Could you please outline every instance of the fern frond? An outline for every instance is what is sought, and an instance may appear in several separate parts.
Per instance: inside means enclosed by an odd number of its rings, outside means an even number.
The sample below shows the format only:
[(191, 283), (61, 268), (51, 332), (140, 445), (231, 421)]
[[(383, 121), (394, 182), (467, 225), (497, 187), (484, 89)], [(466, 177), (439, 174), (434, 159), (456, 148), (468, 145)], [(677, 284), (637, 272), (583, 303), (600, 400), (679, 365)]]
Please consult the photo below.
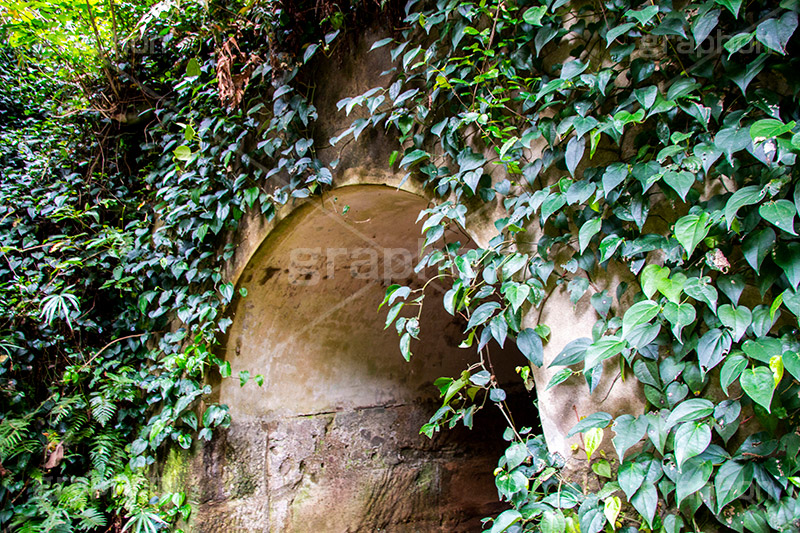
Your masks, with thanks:
[(93, 393), (90, 401), (92, 408), (92, 416), (101, 426), (105, 426), (112, 417), (116, 411), (116, 405), (100, 393)]
[(84, 510), (80, 515), (80, 521), (78, 525), (79, 530), (87, 531), (92, 529), (105, 527), (107, 524), (107, 518), (102, 512), (95, 508), (89, 507)]
[(90, 453), (91, 462), (94, 468), (102, 478), (122, 468), (125, 460), (125, 454), (123, 444), (121, 438), (116, 433), (109, 431), (105, 431), (94, 436)]

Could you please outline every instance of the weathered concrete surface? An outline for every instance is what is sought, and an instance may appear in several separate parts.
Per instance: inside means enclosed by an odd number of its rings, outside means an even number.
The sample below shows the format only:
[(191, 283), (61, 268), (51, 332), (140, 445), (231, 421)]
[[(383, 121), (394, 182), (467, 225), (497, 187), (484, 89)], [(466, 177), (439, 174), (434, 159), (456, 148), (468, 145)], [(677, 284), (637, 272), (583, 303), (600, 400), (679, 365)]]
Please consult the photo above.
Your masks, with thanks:
[[(419, 253), (417, 214), (427, 203), (421, 197), (384, 186), (359, 186), (338, 188), (319, 202), (308, 202), (276, 226), (243, 270), (237, 288), (247, 289), (247, 297), (236, 299), (227, 313), (233, 320), (222, 354), (231, 365), (234, 377), (215, 384), (214, 400), (231, 406), (232, 426), (197, 455), (188, 459), (173, 455), (167, 462), (164, 489), (185, 488), (187, 478), (193, 486), (190, 498), (200, 503), (188, 529), (204, 532), (233, 531), (302, 532), (313, 531), (480, 531), (480, 519), (502, 510), (491, 474), (505, 447), (498, 417), (478, 412), (474, 431), (463, 428), (429, 438), (419, 435), (419, 429), (438, 408), (438, 391), (431, 383), (440, 376), (458, 376), (475, 358), (473, 351), (458, 348), (466, 321), (442, 311), (435, 281), (428, 286), (429, 302), (421, 316), (423, 342), (412, 342), (414, 355), (409, 363), (402, 360), (394, 327), (384, 331), (385, 310), (376, 311), (387, 286), (395, 282), (420, 288), (428, 279), (426, 272), (414, 273)], [(514, 380), (513, 366), (525, 361), (518, 352), (498, 353), (498, 373), (504, 381)], [(243, 388), (235, 376), (242, 370), (264, 377), (260, 388), (252, 378)], [(533, 414), (532, 397), (523, 392), (523, 405)], [(411, 308), (404, 316), (412, 316), (418, 310)]]

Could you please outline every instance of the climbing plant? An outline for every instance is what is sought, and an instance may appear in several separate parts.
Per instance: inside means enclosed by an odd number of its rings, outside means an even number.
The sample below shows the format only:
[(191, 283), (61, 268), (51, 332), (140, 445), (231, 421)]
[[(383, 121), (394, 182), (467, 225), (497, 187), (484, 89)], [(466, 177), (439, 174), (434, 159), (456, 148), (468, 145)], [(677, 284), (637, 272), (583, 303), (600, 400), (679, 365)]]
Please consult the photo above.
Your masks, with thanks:
[[(646, 413), (585, 413), (568, 436), (579, 434), (593, 480), (581, 486), (565, 482), (558, 474), (561, 459), (548, 455), (540, 436), (509, 426), (509, 446), (495, 473), (499, 495), (513, 507), (487, 524), (491, 531), (595, 532), (618, 529), (675, 532), (728, 528), (739, 532), (794, 531), (800, 526), (797, 473), (800, 360), (797, 329), (800, 312), (800, 251), (795, 222), (800, 209), (800, 181), (794, 166), (800, 145), (797, 109), (797, 3), (714, 0), (704, 2), (564, 1), (535, 2), (443, 0), (408, 4), (403, 34), (375, 42), (374, 48), (388, 46), (395, 68), (386, 84), (339, 103), (347, 111), (365, 109), (350, 130), (372, 127), (395, 132), (400, 145), (389, 163), (422, 180), (441, 200), (423, 213), (426, 254), (420, 266), (434, 266), (452, 282), (442, 302), (447, 312), (467, 319), (464, 346), (475, 347), (480, 358), (460, 376), (438, 380), (444, 404), (421, 430), (428, 435), (460, 421), (470, 427), (473, 413), (490, 401), (506, 412), (505, 396), (491, 370), (490, 347), (514, 342), (531, 364), (517, 370), (525, 382), (544, 364), (543, 347), (551, 332), (545, 323), (524, 327), (523, 315), (544, 304), (551, 291), (565, 290), (574, 305), (587, 300), (599, 315), (591, 337), (574, 339), (547, 366), (561, 368), (545, 386), (550, 389), (568, 380), (584, 380), (589, 392), (613, 376), (640, 381), (647, 403)], [(432, 304), (424, 291), (394, 285), (386, 291), (387, 325), (396, 325), (403, 357), (410, 358), (421, 326), (402, 315), (402, 308)], [(493, 207), (496, 236), (480, 247), (443, 240), (448, 224), (469, 227), (472, 214), (485, 216), (487, 203)], [(599, 446), (609, 432), (615, 452), (608, 457)], [(611, 274), (625, 271), (609, 289), (600, 283)]]
[[(333, 143), (373, 127), (389, 131), (399, 143), (388, 164), (428, 187), (438, 200), (422, 214), (427, 253), (419, 268), (435, 267), (450, 281), (443, 308), (466, 319), (464, 347), (476, 349), (476, 362), (460, 375), (438, 379), (443, 404), (421, 431), (428, 435), (458, 423), (470, 426), (476, 410), (493, 403), (509, 422), (508, 447), (495, 472), (497, 489), (511, 508), (485, 523), (490, 531), (594, 532), (618, 529), (676, 532), (727, 528), (742, 532), (790, 531), (798, 528), (798, 340), (800, 249), (795, 227), (800, 195), (794, 163), (800, 144), (797, 110), (797, 3), (725, 0), (693, 2), (439, 0), (407, 3), (399, 28), (372, 46), (394, 63), (384, 83), (340, 103), (341, 112), (359, 117)], [(158, 495), (145, 475), (169, 446), (188, 448), (231, 422), (226, 406), (207, 403), (209, 373), (229, 377), (231, 368), (214, 353), (217, 338), (231, 324), (222, 311), (236, 295), (222, 268), (234, 251), (229, 237), (247, 209), (271, 219), (281, 205), (321, 193), (332, 181), (335, 163), (316, 156), (314, 92), (305, 65), (346, 53), (345, 36), (355, 20), (396, 13), (392, 2), (164, 2), (148, 4), (0, 2), (3, 41), (17, 48), (2, 50), (0, 273), (0, 527), (24, 530), (159, 530), (191, 512), (182, 493)], [(560, 473), (565, 459), (551, 454), (535, 429), (515, 427), (492, 369), (491, 349), (513, 342), (530, 363), (517, 369), (527, 387), (541, 371), (550, 328), (530, 321), (552, 292), (562, 289), (576, 306), (588, 301), (599, 316), (591, 337), (574, 339), (549, 365), (560, 369), (545, 387), (583, 380), (590, 392), (603, 380), (639, 380), (649, 405), (647, 414), (586, 413), (576, 426), (591, 477), (581, 487)], [(432, 302), (426, 292), (393, 285), (383, 301), (407, 359), (426, 328), (405, 311)], [(443, 240), (448, 224), (470, 227), (473, 216), (492, 214), (497, 235), (479, 247)], [(601, 284), (607, 272), (628, 272), (611, 288)], [(240, 373), (242, 386), (259, 386), (261, 377)], [(612, 436), (613, 452), (600, 448), (604, 436)]]

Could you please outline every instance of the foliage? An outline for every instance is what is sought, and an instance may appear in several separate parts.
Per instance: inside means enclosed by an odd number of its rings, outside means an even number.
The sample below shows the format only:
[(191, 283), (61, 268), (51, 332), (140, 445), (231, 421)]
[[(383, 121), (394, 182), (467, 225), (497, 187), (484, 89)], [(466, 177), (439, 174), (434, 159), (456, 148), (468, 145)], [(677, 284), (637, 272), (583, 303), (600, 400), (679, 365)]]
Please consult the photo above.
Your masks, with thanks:
[[(375, 43), (375, 48), (391, 45), (392, 80), (339, 104), (344, 113), (363, 112), (335, 142), (370, 128), (387, 128), (401, 143), (390, 162), (424, 183), (440, 200), (423, 214), (427, 253), (421, 267), (436, 266), (452, 281), (443, 307), (469, 320), (464, 346), (475, 346), (480, 359), (459, 376), (438, 379), (444, 405), (421, 430), (427, 435), (460, 422), (469, 426), (476, 409), (495, 403), (509, 422), (509, 446), (495, 473), (499, 495), (512, 507), (486, 524), (493, 531), (597, 531), (621, 528), (674, 532), (722, 525), (738, 531), (790, 531), (800, 516), (797, 498), (798, 345), (795, 322), (800, 314), (800, 247), (795, 228), (800, 192), (794, 164), (800, 141), (797, 112), (797, 4), (718, 0), (680, 5), (612, 0), (591, 3), (442, 0), (408, 4), (403, 32)], [(230, 376), (230, 367), (213, 353), (217, 338), (231, 323), (222, 310), (237, 294), (220, 270), (234, 252), (228, 236), (248, 208), (271, 218), (284, 203), (308, 197), (331, 185), (334, 164), (316, 157), (313, 92), (302, 65), (341, 51), (340, 38), (356, 17), (374, 16), (383, 3), (313, 2), (181, 3), (166, 0), (153, 4), (1, 2), (3, 35), (20, 48), (2, 51), (0, 222), (3, 262), (0, 266), (0, 477), (0, 526), (31, 530), (160, 530), (190, 512), (183, 494), (153, 496), (145, 473), (167, 446), (189, 447), (231, 421), (226, 406), (206, 403), (208, 373)], [(591, 391), (618, 359), (620, 375), (640, 380), (652, 411), (640, 416), (588, 413), (576, 427), (595, 480), (581, 488), (562, 479), (563, 459), (548, 454), (541, 436), (514, 425), (491, 369), (490, 347), (513, 341), (530, 363), (518, 371), (527, 386), (540, 370), (550, 330), (545, 324), (524, 325), (552, 291), (565, 289), (575, 304), (587, 298), (600, 317), (591, 338), (574, 339), (550, 365), (562, 368), (548, 386), (583, 378)], [(425, 303), (426, 291), (394, 286), (387, 291), (388, 323), (397, 326), (403, 357), (410, 358), (421, 324), (399, 312)], [(484, 249), (442, 241), (448, 224), (465, 226), (487, 205), (500, 207), (496, 235)], [(614, 292), (597, 286), (604, 272), (623, 267), (632, 273)], [(613, 431), (614, 459), (599, 445)], [(18, 17), (21, 8), (38, 10), (35, 17)], [(711, 35), (717, 46), (707, 53), (703, 45)]]
[[(600, 491), (581, 492), (561, 485), (554, 498), (542, 484), (535, 438), (516, 433), (496, 472), (499, 494), (513, 505), (491, 523), (491, 531), (578, 531), (589, 533), (620, 528), (672, 532), (722, 527), (756, 532), (797, 530), (799, 521), (798, 488), (798, 319), (800, 248), (794, 223), (800, 210), (800, 181), (794, 166), (800, 146), (797, 106), (797, 3), (707, 1), (682, 4), (613, 0), (597, 2), (409, 1), (403, 37), (378, 41), (373, 47), (390, 46), (396, 70), (388, 84), (339, 103), (347, 112), (360, 106), (367, 110), (350, 128), (379, 127), (395, 132), (401, 146), (391, 160), (435, 190), (442, 201), (422, 213), (428, 253), (420, 266), (435, 266), (453, 282), (443, 301), (446, 311), (468, 318), (466, 346), (476, 346), (481, 359), (459, 377), (439, 380), (444, 404), (422, 431), (428, 435), (459, 420), (470, 426), (473, 411), (484, 405), (480, 389), (505, 412), (504, 395), (491, 375), (489, 348), (513, 340), (531, 364), (519, 372), (525, 381), (540, 370), (549, 329), (523, 327), (523, 313), (543, 305), (551, 291), (565, 289), (574, 305), (587, 298), (600, 316), (590, 338), (574, 339), (549, 365), (560, 368), (547, 388), (580, 376), (591, 392), (615, 364), (624, 380), (632, 375), (642, 383), (650, 412), (642, 414), (589, 413), (576, 427)], [(448, 224), (470, 227), (470, 216), (495, 202), (497, 235), (482, 249), (442, 240)], [(403, 355), (409, 358), (418, 325), (398, 317), (400, 307), (425, 304), (425, 291), (396, 286), (387, 290), (388, 323), (396, 323)], [(597, 280), (623, 266), (632, 274), (615, 289), (601, 289)], [(596, 451), (608, 430), (613, 431), (614, 459)]]

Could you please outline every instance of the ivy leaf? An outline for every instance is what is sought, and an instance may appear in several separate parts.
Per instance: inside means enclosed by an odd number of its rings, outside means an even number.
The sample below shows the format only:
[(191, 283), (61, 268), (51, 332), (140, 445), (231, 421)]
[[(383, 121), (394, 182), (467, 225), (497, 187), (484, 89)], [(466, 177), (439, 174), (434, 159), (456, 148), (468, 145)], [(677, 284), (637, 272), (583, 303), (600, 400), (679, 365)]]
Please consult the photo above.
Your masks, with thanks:
[(729, 160), (735, 152), (747, 149), (752, 143), (748, 130), (736, 128), (724, 128), (715, 135), (714, 145), (724, 152)]
[(522, 515), (517, 510), (511, 509), (502, 512), (494, 521), (490, 533), (501, 533), (506, 531), (509, 527), (523, 519)]
[(742, 243), (742, 251), (745, 259), (756, 272), (758, 275), (762, 263), (775, 241), (776, 236), (774, 231), (769, 228), (765, 228), (752, 233), (747, 236)]
[(671, 188), (677, 192), (681, 199), (685, 201), (687, 192), (688, 193), (695, 181), (694, 175), (686, 171), (677, 172), (673, 171), (669, 171), (664, 174), (663, 179)]
[(644, 294), (649, 298), (650, 298), (657, 292), (659, 284), (664, 280), (668, 278), (670, 274), (670, 269), (666, 267), (662, 267), (651, 263), (644, 268), (640, 276), (641, 283)]
[(571, 137), (567, 144), (565, 156), (565, 162), (570, 175), (575, 176), (575, 170), (582, 158), (585, 150), (585, 137), (580, 137), (576, 136)]
[(567, 434), (566, 437), (569, 438), (576, 434), (584, 432), (594, 428), (604, 428), (608, 426), (614, 418), (611, 415), (605, 412), (598, 412), (589, 415), (580, 420)]
[(539, 525), (541, 533), (564, 533), (566, 526), (566, 522), (563, 513), (560, 509), (550, 509), (543, 512), (541, 521)]
[(742, 277), (739, 274), (731, 276), (722, 276), (717, 280), (717, 284), (720, 289), (734, 305), (737, 304), (740, 297), (744, 289), (744, 282)]
[(400, 164), (401, 167), (406, 168), (422, 160), (430, 157), (427, 151), (416, 149), (409, 153), (404, 156), (401, 161)]
[(778, 248), (774, 256), (775, 263), (782, 269), (795, 292), (800, 284), (800, 243), (792, 242)]
[(594, 218), (585, 222), (578, 233), (578, 242), (582, 254), (591, 241), (594, 236), (599, 232), (603, 222), (603, 218)]
[(734, 18), (738, 18), (738, 14), (740, 7), (742, 3), (742, 0), (715, 0), (716, 3), (726, 8), (733, 14)]
[(523, 354), (531, 363), (537, 367), (541, 367), (543, 363), (543, 347), (541, 339), (537, 333), (532, 328), (526, 328), (519, 333), (517, 337), (517, 346)]
[(694, 146), (693, 151), (694, 155), (700, 159), (705, 173), (708, 174), (711, 167), (719, 158), (722, 154), (722, 152), (716, 145), (709, 143), (701, 143)]
[[(750, 83), (762, 70), (766, 62), (767, 54), (761, 54), (756, 60), (748, 62), (737, 70), (732, 71), (729, 76), (737, 85), (745, 96), (746, 94), (746, 90)], [(749, 135), (744, 129), (742, 131), (749, 137)]]
[(779, 19), (775, 18), (771, 18), (759, 24), (756, 30), (756, 39), (769, 48), (781, 54), (785, 55), (785, 47), (798, 25), (798, 19), (797, 14), (792, 11), (788, 11)]
[(591, 458), (594, 453), (600, 446), (602, 442), (604, 434), (603, 428), (598, 427), (594, 427), (584, 432), (585, 451), (587, 456), (587, 461), (591, 463)]
[(523, 14), (523, 18), (524, 22), (534, 26), (542, 26), (541, 21), (547, 10), (547, 6), (543, 5), (541, 6), (533, 7), (529, 9)]
[(609, 193), (625, 180), (628, 174), (628, 166), (624, 163), (614, 163), (609, 165), (603, 175), (602, 181), (604, 194), (607, 198)]
[(615, 433), (615, 437), (612, 440), (615, 449), (621, 463), (624, 459), (625, 453), (628, 449), (636, 444), (645, 436), (648, 426), (648, 419), (643, 415), (637, 417), (627, 414), (618, 417), (613, 424), (612, 428)]
[(622, 502), (619, 497), (615, 496), (611, 496), (606, 498), (604, 502), (604, 514), (609, 523), (613, 528), (621, 511)]
[(629, 335), (634, 326), (647, 323), (655, 317), (659, 313), (661, 306), (656, 302), (650, 300), (646, 300), (637, 303), (630, 307), (625, 313), (623, 318), (622, 337), (624, 339)]
[(741, 355), (735, 355), (727, 358), (720, 372), (720, 385), (724, 393), (728, 396), (728, 387), (739, 378), (742, 372), (748, 365), (748, 359)]
[(687, 253), (687, 257), (691, 257), (695, 248), (708, 234), (710, 227), (710, 215), (704, 212), (698, 215), (687, 215), (680, 218), (675, 225), (675, 236), (678, 241), (685, 249)]
[(690, 421), (680, 424), (677, 428), (675, 434), (675, 442), (679, 443), (675, 448), (675, 456), (679, 469), (686, 460), (696, 456), (705, 451), (711, 441), (712, 435), (711, 429), (709, 425), (705, 423), (696, 421)]
[(584, 363), (584, 373), (591, 371), (595, 366), (603, 361), (620, 353), (627, 343), (618, 337), (614, 336), (607, 336), (599, 339), (590, 345), (586, 351)]
[(762, 119), (753, 123), (749, 128), (750, 135), (754, 142), (760, 142), (760, 141), (780, 136), (785, 133), (790, 132), (795, 125), (794, 120), (788, 124), (784, 124), (782, 121), (775, 119)]
[(635, 23), (625, 23), (618, 26), (609, 29), (606, 35), (607, 49), (615, 39), (624, 34), (630, 30), (635, 27)]
[(696, 312), (693, 306), (687, 303), (681, 304), (677, 304), (673, 302), (668, 302), (664, 307), (662, 312), (665, 318), (669, 321), (672, 326), (672, 331), (675, 337), (680, 341), (682, 329), (686, 326), (694, 323), (696, 316)]
[(496, 302), (487, 302), (482, 304), (475, 310), (471, 316), (465, 331), (467, 331), (486, 322), (491, 317), (495, 310), (499, 308), (500, 304)]
[(719, 307), (717, 314), (723, 325), (729, 328), (733, 331), (733, 341), (738, 342), (745, 333), (752, 320), (752, 312), (745, 306), (734, 307), (728, 303)]
[(633, 506), (645, 519), (652, 529), (652, 523), (658, 504), (658, 493), (654, 484), (648, 483), (644, 483), (630, 501)]
[(766, 220), (783, 230), (793, 235), (798, 235), (794, 230), (794, 219), (796, 211), (793, 202), (783, 199), (782, 200), (772, 201), (762, 204), (759, 209), (759, 214)]
[(765, 367), (759, 366), (754, 368), (744, 370), (740, 376), (740, 383), (744, 391), (750, 398), (770, 412), (770, 407), (775, 387), (772, 371)]
[(636, 11), (632, 10), (628, 10), (625, 14), (626, 17), (634, 18), (641, 26), (645, 26), (658, 12), (658, 6), (651, 5)]
[(604, 528), (606, 520), (603, 510), (598, 504), (598, 500), (597, 496), (592, 496), (585, 499), (578, 510), (579, 525), (581, 533), (600, 533)]
[(640, 462), (624, 461), (619, 468), (617, 475), (619, 484), (629, 501), (642, 485), (646, 477), (647, 471), (644, 465)]
[(704, 334), (700, 339), (698, 343), (697, 350), (698, 356), (702, 370), (706, 372), (716, 366), (725, 359), (725, 355), (730, 349), (732, 342), (731, 336), (727, 333), (718, 328), (713, 328)]
[(575, 305), (585, 293), (588, 288), (589, 284), (589, 280), (584, 277), (578, 277), (569, 282), (568, 287), (569, 296), (570, 300)]
[(697, 421), (709, 416), (714, 412), (714, 404), (708, 400), (696, 398), (684, 401), (677, 406), (668, 416), (665, 427), (669, 429), (678, 424), (693, 421)]
[(530, 293), (530, 288), (528, 285), (514, 282), (506, 282), (509, 283), (505, 286), (504, 295), (511, 305), (513, 310), (517, 311), (525, 301)]
[(570, 366), (584, 361), (586, 352), (588, 348), (592, 343), (591, 339), (583, 337), (569, 342), (553, 361), (551, 363), (548, 368), (555, 366)]
[(782, 356), (783, 366), (795, 379), (800, 380), (800, 356), (797, 352), (791, 351), (785, 351)]
[(711, 461), (687, 460), (679, 472), (678, 477), (675, 483), (676, 487), (676, 503), (679, 508), (681, 502), (688, 496), (700, 490), (709, 480), (713, 471), (713, 465)]
[(720, 467), (715, 475), (714, 484), (717, 501), (717, 512), (721, 512), (723, 507), (729, 503), (737, 499), (746, 492), (754, 478), (753, 464), (751, 462), (741, 463), (730, 459), (723, 463)]
[(662, 293), (669, 300), (674, 303), (678, 303), (680, 300), (680, 296), (685, 286), (687, 279), (685, 275), (681, 273), (677, 273), (670, 278), (660, 280), (658, 284), (658, 291)]
[(728, 60), (735, 53), (750, 43), (755, 36), (755, 32), (743, 32), (735, 35), (725, 42), (723, 46), (728, 52)]
[(557, 385), (562, 383), (568, 379), (573, 375), (573, 371), (568, 368), (563, 368), (554, 374), (551, 378), (547, 386), (546, 391)]
[(702, 14), (693, 20), (691, 29), (695, 42), (695, 48), (699, 47), (718, 24), (720, 13), (720, 9), (713, 9)]

